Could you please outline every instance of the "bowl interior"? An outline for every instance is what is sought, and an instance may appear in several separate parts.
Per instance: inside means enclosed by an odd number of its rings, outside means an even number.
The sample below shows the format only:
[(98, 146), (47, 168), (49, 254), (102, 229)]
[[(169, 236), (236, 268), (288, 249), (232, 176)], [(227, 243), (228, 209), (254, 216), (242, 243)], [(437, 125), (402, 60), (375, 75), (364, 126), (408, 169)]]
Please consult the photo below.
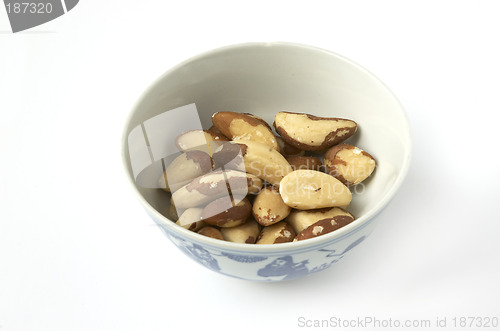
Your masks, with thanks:
[[(377, 167), (373, 175), (361, 185), (356, 186), (353, 190), (353, 200), (348, 209), (359, 219), (368, 215), (372, 216), (387, 203), (408, 167), (411, 145), (407, 120), (400, 104), (387, 87), (362, 67), (334, 53), (307, 46), (284, 43), (253, 43), (222, 48), (200, 55), (176, 66), (157, 80), (144, 94), (135, 106), (125, 130), (125, 137), (141, 123), (168, 110), (195, 103), (202, 126), (206, 129), (211, 126), (211, 115), (218, 111), (249, 112), (261, 117), (271, 124), (277, 111), (305, 112), (318, 116), (348, 118), (358, 122), (358, 132), (346, 142), (356, 145), (370, 153), (377, 160)], [(160, 190), (136, 187), (150, 205), (165, 216), (168, 205), (168, 195)], [(124, 147), (125, 160), (129, 158), (129, 150), (125, 138)], [(129, 176), (133, 177), (130, 163), (126, 161)], [(198, 128), (199, 124), (193, 123), (192, 129)]]

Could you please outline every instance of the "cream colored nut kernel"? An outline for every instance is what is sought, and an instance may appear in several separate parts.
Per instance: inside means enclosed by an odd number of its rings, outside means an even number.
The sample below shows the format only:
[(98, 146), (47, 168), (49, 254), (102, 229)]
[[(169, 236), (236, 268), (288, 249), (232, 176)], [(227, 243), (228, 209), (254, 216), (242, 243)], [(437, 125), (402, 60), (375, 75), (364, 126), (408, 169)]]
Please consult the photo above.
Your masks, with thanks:
[(256, 239), (260, 232), (260, 225), (254, 220), (251, 218), (246, 222), (236, 227), (226, 228), (221, 228), (220, 230), (224, 238), (224, 240), (237, 243), (255, 244)]
[(257, 194), (261, 191), (263, 184), (263, 180), (258, 177), (254, 175), (247, 173), (246, 174), (248, 181), (248, 193), (253, 194)]
[(349, 216), (338, 215), (333, 217), (320, 220), (306, 228), (295, 237), (294, 241), (298, 241), (312, 238), (320, 236), (334, 231), (350, 223), (355, 219)]
[(159, 185), (167, 191), (174, 191), (187, 184), (193, 179), (207, 173), (212, 170), (212, 159), (208, 154), (202, 151), (192, 150), (181, 154), (174, 159), (166, 168), (165, 171), (159, 180)]
[(212, 151), (222, 144), (222, 142), (227, 140), (222, 136), (209, 132), (205, 130), (192, 130), (183, 133), (177, 137), (175, 143), (177, 147), (180, 151), (195, 150), (200, 150), (212, 155)]
[(320, 159), (316, 157), (310, 156), (291, 156), (286, 158), (293, 170), (312, 170), (321, 171), (323, 165)]
[(348, 216), (354, 219), (353, 215), (344, 209), (339, 207), (333, 207), (329, 208), (325, 208), (308, 210), (292, 210), (286, 220), (292, 227), (294, 229), (295, 233), (299, 233), (311, 225), (322, 219), (329, 218), (336, 216)]
[(318, 171), (310, 170), (296, 170), (285, 176), (281, 182), (279, 191), (285, 204), (293, 208), (302, 210), (323, 208), (327, 207), (348, 206), (352, 198), (351, 192), (342, 182), (330, 175)]
[(250, 181), (245, 173), (233, 170), (227, 170), (223, 171), (219, 170), (205, 174), (192, 180), (190, 183), (178, 189), (172, 194), (172, 198), (177, 208), (184, 209), (201, 206), (218, 198), (231, 195), (235, 200), (241, 200), (248, 194)]
[(214, 225), (220, 227), (234, 227), (246, 222), (251, 213), (252, 207), (248, 199), (244, 199), (238, 202), (233, 201), (229, 196), (218, 198), (218, 199), (208, 204), (203, 210), (201, 215), (201, 219), (210, 225)]
[(270, 146), (279, 152), (279, 147), (275, 137), (267, 123), (263, 120), (251, 114), (239, 113), (235, 112), (225, 111), (212, 114), (212, 121), (215, 127), (221, 131), (224, 135), (233, 140), (250, 141), (258, 142)]
[(188, 208), (181, 214), (177, 222), (178, 225), (188, 228), (191, 224), (201, 221), (201, 217), (203, 209), (201, 208)]
[(216, 228), (211, 226), (205, 226), (203, 227), (197, 231), (198, 234), (212, 238), (220, 240), (224, 240), (223, 236), (219, 229)]
[(178, 225), (195, 232), (201, 228), (207, 224), (205, 222), (201, 220), (201, 217), (203, 209), (201, 208), (188, 208), (182, 213), (176, 223)]
[(286, 112), (280, 112), (275, 115), (275, 120), (273, 124), (277, 132), (283, 139), (287, 143), (299, 149), (309, 151), (316, 151), (325, 149), (341, 142), (353, 135), (357, 128), (356, 122), (347, 119), (335, 118), (317, 117), (309, 114)]
[(272, 127), (263, 119), (253, 114), (249, 113), (242, 113), (244, 114), (251, 117), (257, 121), (261, 124), (265, 126), (270, 130), (272, 131)]
[(272, 224), (276, 223), (282, 220), (287, 217), (291, 210), (289, 206), (285, 204), (279, 192), (278, 188), (270, 186), (263, 189), (261, 191), (256, 197), (253, 204), (252, 211), (254, 217), (256, 221), (260, 224), (264, 226), (268, 226)]
[(325, 155), (324, 160), (327, 173), (328, 173), (338, 179), (346, 185), (350, 186), (360, 183), (370, 176), (375, 169), (376, 163), (374, 159), (371, 155), (359, 148), (348, 144), (340, 144), (329, 149)]
[(266, 145), (251, 141), (244, 141), (237, 140), (224, 144), (214, 155), (214, 167), (222, 166), (247, 172), (256, 176), (268, 182), (273, 185), (278, 185), (284, 177), (293, 170), (288, 162), (278, 151)]
[(269, 226), (263, 227), (257, 239), (256, 244), (276, 244), (289, 242), (293, 241), (296, 235), (292, 227), (285, 221), (282, 221)]

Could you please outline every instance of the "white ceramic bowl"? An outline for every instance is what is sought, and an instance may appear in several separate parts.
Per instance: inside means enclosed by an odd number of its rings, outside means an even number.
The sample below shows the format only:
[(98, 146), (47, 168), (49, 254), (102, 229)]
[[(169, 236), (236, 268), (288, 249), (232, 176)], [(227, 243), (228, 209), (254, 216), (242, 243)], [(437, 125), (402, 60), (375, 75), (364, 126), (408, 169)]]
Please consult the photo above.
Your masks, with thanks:
[[(333, 52), (305, 45), (277, 42), (273, 43), (252, 43), (230, 46), (210, 51), (190, 59), (169, 70), (148, 88), (134, 107), (126, 123), (122, 144), (123, 162), (132, 187), (147, 212), (175, 245), (192, 259), (217, 272), (242, 279), (262, 281), (277, 281), (301, 277), (327, 268), (342, 258), (351, 249), (363, 241), (373, 230), (377, 216), (395, 195), (406, 175), (410, 164), (411, 142), (408, 121), (401, 105), (391, 91), (376, 77), (361, 66)], [(348, 209), (357, 217), (354, 222), (334, 232), (312, 239), (296, 242), (272, 245), (255, 245), (226, 242), (202, 236), (176, 225), (165, 216), (170, 196), (158, 189), (141, 187), (137, 182), (131, 161), (130, 136), (148, 120), (169, 110), (195, 103), (200, 121), (183, 120), (181, 107), (179, 121), (192, 122), (195, 129), (201, 124), (205, 129), (211, 126), (211, 115), (218, 111), (250, 112), (272, 123), (275, 113), (282, 110), (307, 113), (327, 117), (342, 117), (354, 120), (358, 123), (358, 132), (347, 141), (368, 151), (377, 160), (377, 167), (371, 177), (353, 191), (353, 200)], [(149, 152), (154, 162), (156, 146), (151, 145)], [(172, 127), (168, 130), (172, 136), (176, 128)]]

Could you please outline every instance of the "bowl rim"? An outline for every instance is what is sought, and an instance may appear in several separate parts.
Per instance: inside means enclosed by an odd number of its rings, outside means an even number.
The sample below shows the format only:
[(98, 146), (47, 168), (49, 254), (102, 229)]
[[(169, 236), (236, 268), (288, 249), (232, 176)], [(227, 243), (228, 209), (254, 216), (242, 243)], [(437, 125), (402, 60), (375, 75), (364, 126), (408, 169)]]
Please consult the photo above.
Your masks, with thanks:
[[(252, 253), (257, 255), (310, 250), (334, 243), (352, 235), (368, 225), (380, 213), (385, 209), (398, 191), (407, 176), (410, 167), (413, 147), (412, 142), (411, 130), (408, 117), (402, 104), (389, 87), (380, 79), (367, 69), (350, 59), (333, 51), (314, 46), (294, 42), (277, 41), (273, 42), (250, 42), (234, 44), (216, 48), (206, 51), (185, 60), (172, 67), (155, 79), (138, 97), (127, 116), (122, 130), (121, 145), (121, 152), (122, 168), (133, 190), (148, 213), (158, 223), (162, 219), (162, 225), (172, 232), (191, 241), (220, 250), (236, 252)], [(230, 242), (207, 237), (186, 229), (176, 224), (158, 211), (144, 198), (137, 188), (133, 178), (127, 168), (129, 161), (126, 151), (126, 146), (128, 139), (127, 129), (139, 106), (157, 85), (172, 73), (191, 63), (212, 55), (238, 49), (261, 47), (273, 47), (271, 46), (300, 48), (315, 52), (320, 52), (335, 57), (339, 60), (345, 62), (375, 80), (387, 93), (397, 106), (404, 119), (403, 123), (407, 138), (407, 144), (405, 144), (405, 153), (401, 169), (392, 187), (379, 202), (366, 213), (351, 223), (333, 232), (313, 238), (301, 241), (268, 245), (247, 244)]]

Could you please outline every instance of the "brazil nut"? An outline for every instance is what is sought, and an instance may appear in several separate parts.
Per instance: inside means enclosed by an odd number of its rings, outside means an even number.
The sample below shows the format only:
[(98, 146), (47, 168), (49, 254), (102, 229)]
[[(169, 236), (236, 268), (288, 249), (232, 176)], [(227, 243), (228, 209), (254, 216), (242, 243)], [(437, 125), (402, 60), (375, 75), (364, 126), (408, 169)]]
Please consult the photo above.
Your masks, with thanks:
[(159, 180), (160, 187), (162, 187), (168, 191), (174, 191), (190, 182), (193, 179), (207, 173), (212, 170), (212, 159), (208, 154), (202, 151), (192, 150), (181, 154), (174, 159), (166, 168), (163, 174)]
[(194, 179), (188, 184), (178, 189), (172, 194), (172, 198), (175, 204), (176, 208), (185, 209), (204, 205), (218, 198), (231, 195), (235, 198), (240, 200), (248, 194), (250, 181), (245, 173), (233, 170), (219, 170), (201, 176)]
[(327, 208), (308, 210), (298, 210), (294, 209), (288, 216), (286, 220), (292, 227), (294, 229), (295, 233), (299, 233), (311, 225), (322, 219), (328, 218), (332, 218), (335, 216), (348, 216), (354, 218), (354, 217), (351, 213), (344, 209), (339, 207), (330, 207), (332, 208)]
[(312, 170), (321, 171), (323, 167), (322, 161), (319, 158), (311, 156), (290, 156), (286, 158), (293, 170)]
[(348, 206), (352, 198), (352, 195), (348, 188), (341, 182), (332, 176), (315, 170), (296, 170), (285, 176), (281, 182), (279, 190), (285, 204), (293, 208), (302, 210), (323, 208), (327, 207)]
[(278, 151), (279, 151), (279, 147), (275, 137), (271, 130), (270, 126), (263, 120), (254, 115), (250, 114), (240, 113), (228, 111), (214, 113), (212, 116), (212, 121), (215, 127), (231, 140), (254, 141), (268, 146)]
[(299, 149), (307, 151), (319, 151), (328, 148), (345, 140), (354, 134), (357, 128), (357, 123), (349, 119), (337, 118), (318, 117), (310, 114), (287, 112), (280, 112), (275, 115), (275, 120), (273, 124), (277, 132), (283, 139), (287, 143)]
[(353, 218), (349, 216), (340, 215), (330, 218), (322, 219), (311, 225), (299, 233), (297, 235), (294, 239), (294, 241), (298, 241), (312, 238), (320, 236), (334, 231), (352, 222)]
[(324, 156), (324, 160), (326, 168), (326, 172), (338, 179), (346, 185), (349, 186), (359, 184), (372, 174), (375, 168), (376, 163), (373, 157), (363, 150), (355, 146), (347, 144), (340, 144), (329, 149)]
[(267, 226), (278, 222), (282, 220), (287, 217), (291, 210), (291, 207), (285, 204), (279, 192), (278, 188), (270, 186), (261, 190), (261, 191), (256, 197), (253, 203), (252, 209), (252, 213), (256, 221), (263, 226)]
[(256, 244), (277, 244), (281, 243), (292, 242), (296, 236), (294, 231), (292, 227), (285, 221), (280, 222), (276, 223), (269, 226), (263, 227), (257, 239)]
[(306, 152), (297, 148), (285, 142), (281, 136), (277, 135), (275, 136), (279, 146), (281, 154), (285, 156), (285, 157), (294, 156), (303, 156)]
[(205, 226), (203, 227), (197, 231), (198, 234), (212, 238), (220, 240), (224, 240), (223, 236), (219, 229), (215, 228), (217, 227), (207, 226)]
[(199, 208), (188, 208), (182, 213), (176, 223), (177, 224), (191, 231), (195, 231), (195, 232), (207, 224), (201, 219), (201, 217), (203, 209)]
[(234, 227), (244, 223), (248, 218), (250, 216), (252, 207), (248, 199), (246, 198), (240, 201), (236, 202), (228, 196), (219, 198), (205, 206), (201, 214), (201, 219), (208, 224), (220, 227)]
[(224, 240), (237, 243), (254, 244), (260, 232), (260, 225), (254, 220), (251, 218), (244, 223), (238, 226), (229, 228), (221, 228), (220, 230), (224, 238)]
[(212, 132), (208, 132), (207, 130), (190, 130), (179, 135), (176, 139), (175, 143), (177, 147), (180, 151), (197, 150), (204, 151), (211, 155), (213, 151), (224, 141), (228, 139), (221, 135), (218, 135)]
[(276, 150), (266, 145), (252, 141), (246, 141), (237, 140), (226, 143), (217, 150), (214, 154), (214, 168), (222, 167), (244, 171), (254, 175), (274, 185), (279, 185), (284, 176), (291, 172), (292, 168), (286, 159)]

